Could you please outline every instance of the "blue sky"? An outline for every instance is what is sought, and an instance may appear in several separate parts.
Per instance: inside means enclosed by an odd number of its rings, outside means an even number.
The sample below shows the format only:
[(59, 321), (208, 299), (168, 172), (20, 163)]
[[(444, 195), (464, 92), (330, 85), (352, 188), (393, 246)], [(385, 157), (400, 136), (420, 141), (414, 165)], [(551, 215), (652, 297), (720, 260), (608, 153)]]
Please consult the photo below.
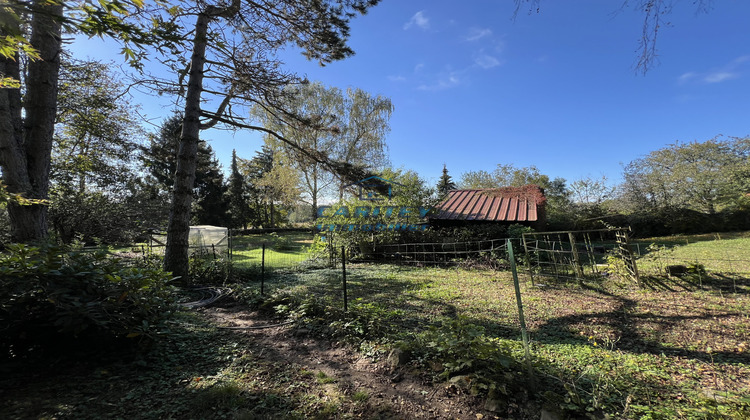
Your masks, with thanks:
[[(620, 10), (621, 0), (542, 0), (540, 13), (522, 13), (513, 21), (513, 1), (385, 0), (366, 15), (353, 20), (350, 45), (357, 51), (354, 57), (322, 67), (304, 60), (297, 51), (289, 51), (282, 56), (290, 69), (329, 86), (362, 88), (372, 94), (390, 97), (395, 107), (387, 140), (392, 166), (415, 170), (431, 184), (437, 182), (444, 162), (456, 181), (464, 171), (493, 170), (497, 164), (536, 165), (542, 173), (572, 181), (584, 176), (607, 176), (613, 183), (621, 180), (622, 164), (677, 141), (703, 141), (720, 134), (731, 136), (749, 136), (750, 106), (750, 2), (739, 0), (715, 1), (709, 13), (697, 13), (692, 1), (678, 1), (658, 39), (658, 63), (644, 77), (634, 70), (643, 15), (630, 9)], [(252, 157), (263, 141), (257, 133), (231, 132), (204, 132), (226, 169), (233, 147), (241, 157)], [(168, 115), (169, 107), (159, 107), (159, 99), (136, 97), (149, 117)], [(77, 54), (101, 59), (101, 45), (90, 42), (77, 42), (73, 49)]]

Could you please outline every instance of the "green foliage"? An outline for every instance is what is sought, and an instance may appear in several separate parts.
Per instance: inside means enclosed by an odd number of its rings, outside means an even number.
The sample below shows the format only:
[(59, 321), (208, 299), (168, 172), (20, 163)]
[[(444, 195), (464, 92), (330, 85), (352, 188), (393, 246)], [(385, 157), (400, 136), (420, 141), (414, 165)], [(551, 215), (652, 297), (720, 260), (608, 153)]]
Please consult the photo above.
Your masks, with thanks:
[(144, 135), (143, 130), (136, 119), (138, 109), (125, 99), (125, 88), (106, 63), (88, 60), (78, 60), (63, 54), (60, 74), (57, 116), (52, 157), (51, 179), (58, 185), (62, 184), (80, 194), (88, 190), (116, 192), (122, 189), (128, 181), (135, 177), (132, 163), (136, 160), (138, 147)]
[(629, 274), (627, 270), (626, 265), (624, 261), (620, 256), (618, 252), (614, 251), (610, 251), (606, 257), (606, 262), (607, 266), (606, 271), (619, 279), (627, 279)]
[(470, 323), (468, 319), (460, 317), (457, 319), (444, 321), (440, 327), (433, 326), (417, 336), (413, 344), (408, 345), (422, 362), (440, 363), (442, 370), (439, 376), (445, 379), (459, 376), (464, 377), (465, 385), (472, 394), (488, 395), (486, 394), (512, 396), (522, 387), (515, 372), (521, 369), (513, 354), (515, 344), (486, 335), (483, 327)]
[(247, 303), (256, 305), (259, 309), (274, 312), (275, 314), (298, 320), (299, 324), (316, 331), (320, 335), (339, 339), (358, 344), (366, 340), (370, 341), (380, 339), (393, 332), (393, 321), (399, 317), (401, 311), (389, 309), (379, 304), (367, 302), (360, 298), (356, 299), (348, 305), (348, 311), (344, 311), (342, 304), (329, 298), (309, 297), (304, 297), (285, 291), (278, 291), (263, 299), (259, 299), (258, 295), (251, 291), (246, 290), (236, 295)]
[(337, 318), (328, 324), (333, 335), (347, 338), (354, 341), (368, 340), (372, 340), (384, 337), (392, 331), (391, 322), (399, 316), (400, 311), (389, 309), (378, 304), (365, 302), (360, 298), (351, 303), (347, 312), (341, 311), (337, 314)]
[(694, 275), (706, 275), (707, 273), (705, 266), (705, 265), (698, 262), (690, 262), (686, 264), (687, 270), (688, 273)]
[(244, 178), (240, 172), (238, 167), (236, 151), (232, 150), (232, 159), (228, 181), (227, 198), (229, 209), (228, 213), (230, 222), (228, 227), (236, 229), (239, 228), (246, 228), (248, 224), (252, 219), (251, 208), (249, 204), (249, 195)]
[(676, 143), (650, 153), (646, 157), (632, 161), (625, 168), (624, 198), (632, 211), (649, 211), (663, 209), (689, 209), (712, 215), (725, 208), (739, 206), (745, 203), (748, 189), (747, 176), (749, 169), (748, 155), (750, 151), (750, 138), (736, 138), (722, 139), (717, 137), (704, 142)]
[(21, 353), (40, 340), (51, 344), (57, 337), (154, 338), (161, 324), (175, 309), (169, 283), (171, 276), (159, 268), (130, 266), (124, 261), (111, 256), (104, 250), (86, 251), (69, 247), (10, 245), (0, 257), (0, 322), (4, 327), (1, 343), (3, 352)]
[(508, 226), (507, 233), (508, 238), (517, 239), (522, 238), (524, 233), (529, 233), (534, 232), (533, 228), (519, 224), (513, 224)]
[[(313, 216), (322, 196), (336, 194), (344, 182), (337, 178), (333, 167), (322, 162), (317, 154), (312, 155), (302, 151), (325, 151), (328, 158), (363, 168), (380, 168), (386, 164), (385, 137), (390, 128), (388, 123), (393, 107), (389, 99), (379, 96), (375, 97), (359, 89), (349, 89), (345, 92), (337, 88), (330, 88), (318, 83), (288, 85), (284, 90), (286, 113), (280, 113), (264, 105), (256, 105), (251, 112), (259, 118), (265, 128), (280, 134), (284, 137), (284, 141), (270, 135), (265, 138), (265, 144), (276, 152), (275, 158), (290, 176), (288, 180), (298, 189), (306, 202), (313, 206), (309, 214)], [(290, 114), (297, 117), (290, 120)]]
[(50, 196), (51, 204), (48, 217), (51, 227), (57, 235), (57, 239), (63, 243), (70, 243), (77, 238), (88, 244), (100, 243), (113, 244), (132, 244), (138, 236), (143, 234), (144, 229), (141, 222), (137, 216), (139, 212), (136, 204), (121, 197), (116, 197), (100, 192), (89, 192), (77, 193), (65, 188), (52, 188)]
[[(322, 232), (335, 247), (346, 246), (349, 252), (365, 254), (377, 243), (416, 242), (423, 232), (416, 230), (416, 226), (427, 223), (426, 219), (421, 217), (420, 211), (429, 211), (436, 202), (433, 189), (426, 186), (425, 182), (414, 171), (386, 169), (379, 176), (394, 183), (392, 197), (379, 200), (363, 200), (356, 196), (332, 205), (323, 212), (323, 216), (316, 221), (322, 228)], [(404, 225), (413, 227), (405, 229), (387, 229), (388, 225)], [(331, 225), (335, 226), (337, 230), (333, 232), (329, 231)], [(364, 213), (358, 209), (374, 209)], [(374, 231), (379, 223), (383, 229)], [(369, 230), (359, 228), (363, 225), (369, 226)], [(350, 224), (353, 228), (349, 229)]]
[(456, 189), (456, 185), (452, 178), (449, 174), (446, 166), (444, 163), (444, 167), (440, 178), (436, 187), (437, 192), (440, 198), (445, 198), (450, 190)]
[[(206, 224), (220, 226), (226, 226), (228, 222), (226, 188), (220, 166), (211, 147), (205, 142), (200, 142), (198, 146), (196, 169), (193, 193), (194, 199), (191, 211), (193, 224)], [(166, 196), (173, 187), (177, 163), (177, 153), (179, 146), (183, 116), (179, 114), (175, 114), (163, 122), (158, 134), (150, 136), (150, 145), (144, 148), (141, 160), (147, 171), (147, 176), (143, 183), (156, 186), (154, 193), (155, 199), (161, 197), (165, 207), (169, 205)]]
[(221, 285), (226, 284), (229, 280), (231, 269), (231, 263), (226, 257), (226, 255), (220, 255), (193, 253), (189, 259), (189, 274), (190, 282), (195, 285)]
[(294, 171), (289, 165), (288, 157), (265, 143), (252, 159), (248, 160), (238, 158), (238, 169), (243, 176), (248, 190), (248, 199), (252, 217), (249, 222), (254, 226), (275, 227), (285, 220), (282, 205), (289, 205), (298, 200), (299, 194)]
[(13, 203), (21, 205), (46, 204), (48, 203), (47, 200), (31, 199), (26, 198), (20, 194), (12, 193), (8, 192), (5, 184), (0, 179), (0, 208), (6, 207), (8, 203)]

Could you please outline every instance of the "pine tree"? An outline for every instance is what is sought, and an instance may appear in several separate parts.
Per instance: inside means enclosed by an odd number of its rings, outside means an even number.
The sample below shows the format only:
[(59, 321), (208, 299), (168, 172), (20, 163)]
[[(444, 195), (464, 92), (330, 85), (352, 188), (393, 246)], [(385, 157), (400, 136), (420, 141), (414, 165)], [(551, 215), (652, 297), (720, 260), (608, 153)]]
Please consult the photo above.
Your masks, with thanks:
[(231, 222), (228, 214), (227, 187), (224, 182), (224, 177), (219, 163), (215, 156), (212, 147), (203, 143), (198, 146), (198, 166), (196, 172), (196, 180), (194, 194), (196, 198), (191, 209), (191, 222), (195, 225), (203, 225), (226, 226)]
[(230, 223), (230, 227), (235, 228), (246, 228), (251, 218), (247, 190), (244, 179), (238, 168), (236, 150), (233, 150), (232, 155), (231, 170), (228, 182), (228, 200)]
[(447, 196), (450, 190), (456, 189), (456, 185), (453, 181), (451, 176), (448, 173), (446, 164), (445, 163), (443, 168), (442, 175), (437, 185), (437, 189), (439, 197), (441, 200)]
[[(212, 148), (204, 142), (200, 142), (197, 154), (196, 175), (192, 190), (195, 200), (191, 208), (191, 224), (209, 224), (223, 226), (228, 225), (227, 204), (225, 193), (227, 189), (219, 163), (216, 159)], [(174, 184), (174, 176), (177, 164), (177, 153), (179, 145), (182, 122), (182, 115), (176, 114), (163, 122), (158, 135), (151, 136), (150, 145), (143, 150), (143, 163), (147, 170), (148, 176), (148, 181), (157, 186), (162, 196), (171, 192)]]

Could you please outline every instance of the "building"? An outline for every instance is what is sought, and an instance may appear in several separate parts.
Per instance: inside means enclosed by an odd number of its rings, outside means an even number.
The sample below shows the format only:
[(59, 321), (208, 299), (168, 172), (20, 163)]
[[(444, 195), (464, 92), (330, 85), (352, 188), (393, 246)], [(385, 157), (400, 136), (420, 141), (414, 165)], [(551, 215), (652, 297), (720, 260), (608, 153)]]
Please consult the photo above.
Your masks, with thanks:
[(485, 223), (506, 224), (504, 225), (520, 224), (530, 226), (537, 230), (543, 230), (546, 222), (545, 205), (546, 200), (543, 190), (534, 184), (521, 187), (506, 187), (494, 189), (451, 190), (446, 198), (436, 206), (435, 212), (429, 219), (431, 225), (437, 227), (450, 227), (476, 225)]

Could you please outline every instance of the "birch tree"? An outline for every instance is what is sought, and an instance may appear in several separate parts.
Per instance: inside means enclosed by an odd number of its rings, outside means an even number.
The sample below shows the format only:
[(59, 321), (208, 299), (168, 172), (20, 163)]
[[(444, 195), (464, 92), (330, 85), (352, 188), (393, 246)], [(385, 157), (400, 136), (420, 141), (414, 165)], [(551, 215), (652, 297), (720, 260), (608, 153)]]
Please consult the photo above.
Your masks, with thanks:
[(388, 162), (385, 138), (390, 129), (389, 119), (393, 109), (390, 99), (380, 96), (374, 96), (360, 89), (349, 88), (345, 92), (335, 87), (326, 87), (319, 83), (311, 83), (298, 86), (289, 86), (284, 90), (288, 95), (285, 107), (301, 118), (297, 120), (283, 119), (261, 107), (254, 107), (253, 112), (265, 127), (282, 134), (288, 143), (267, 135), (266, 140), (287, 156), (289, 161), (299, 173), (300, 186), (312, 208), (313, 221), (317, 218), (317, 207), (320, 197), (327, 193), (333, 193), (336, 186), (342, 192), (343, 186), (352, 182), (306, 154), (301, 150), (328, 150), (330, 158), (371, 170), (383, 168)]

